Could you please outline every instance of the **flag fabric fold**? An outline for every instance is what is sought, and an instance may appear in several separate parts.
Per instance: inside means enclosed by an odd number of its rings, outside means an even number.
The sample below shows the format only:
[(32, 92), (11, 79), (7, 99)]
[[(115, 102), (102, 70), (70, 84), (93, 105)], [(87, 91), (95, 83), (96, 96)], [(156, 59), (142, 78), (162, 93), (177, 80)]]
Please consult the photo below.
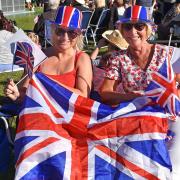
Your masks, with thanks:
[(117, 107), (113, 108), (109, 106), (90, 99), (79, 96), (71, 92), (58, 84), (41, 73), (35, 73), (32, 78), (29, 85), (24, 103), (23, 108), (19, 116), (19, 123), (16, 136), (15, 143), (16, 171), (15, 179), (86, 179), (170, 179), (170, 172), (172, 168), (165, 141), (168, 127), (166, 115), (163, 108), (158, 105), (151, 106), (147, 106), (137, 110), (132, 102), (122, 103)]
[(180, 116), (180, 100), (178, 96), (176, 85), (175, 77), (173, 69), (171, 63), (173, 57), (176, 58), (173, 56), (175, 49), (169, 47), (168, 55), (166, 57), (163, 64), (162, 65), (158, 71), (152, 74), (152, 80), (148, 86), (145, 92), (145, 95), (150, 98), (155, 102), (165, 109), (171, 119), (176, 119), (176, 116)]

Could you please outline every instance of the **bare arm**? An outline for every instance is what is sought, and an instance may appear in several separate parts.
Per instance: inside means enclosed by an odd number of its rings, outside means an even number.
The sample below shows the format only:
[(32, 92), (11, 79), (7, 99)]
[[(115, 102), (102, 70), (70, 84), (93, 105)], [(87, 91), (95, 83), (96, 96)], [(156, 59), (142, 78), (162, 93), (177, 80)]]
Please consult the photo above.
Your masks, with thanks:
[(139, 97), (141, 96), (133, 93), (126, 93), (116, 92), (116, 89), (119, 82), (117, 80), (113, 80), (106, 78), (103, 83), (100, 89), (100, 95), (103, 102), (110, 105), (116, 105), (122, 102), (127, 101), (134, 99), (138, 97)]
[(90, 58), (93, 60), (95, 60), (97, 57), (99, 53), (100, 48), (104, 46), (107, 46), (107, 43), (105, 39), (103, 38), (99, 40), (98, 44), (92, 53), (91, 52)]
[(79, 94), (85, 97), (89, 97), (92, 85), (92, 75), (93, 77), (92, 68), (91, 61), (89, 57), (86, 53), (83, 53), (79, 58), (77, 62), (77, 68), (76, 85), (76, 89), (80, 92)]
[[(180, 74), (176, 74), (175, 76), (176, 82), (178, 82), (180, 84), (180, 78)], [(180, 97), (180, 86), (179, 88), (180, 85), (179, 85), (178, 84), (178, 90), (177, 88), (178, 94), (179, 99)]]
[(89, 57), (86, 53), (83, 53), (79, 58), (76, 65), (77, 72), (76, 77), (76, 81), (75, 88), (72, 88), (67, 86), (63, 84), (60, 84), (63, 86), (73, 92), (85, 97), (89, 97), (91, 91), (92, 81), (92, 68), (91, 61)]

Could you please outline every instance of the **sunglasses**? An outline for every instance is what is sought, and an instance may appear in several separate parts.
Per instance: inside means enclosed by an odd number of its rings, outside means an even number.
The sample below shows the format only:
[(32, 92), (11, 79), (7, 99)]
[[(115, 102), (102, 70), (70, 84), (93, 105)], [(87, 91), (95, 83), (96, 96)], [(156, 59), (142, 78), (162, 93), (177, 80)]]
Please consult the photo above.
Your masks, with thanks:
[(122, 24), (123, 29), (127, 31), (130, 31), (133, 27), (138, 31), (142, 31), (146, 26), (146, 24), (142, 23), (134, 23), (136, 24), (124, 23), (126, 24)]
[(76, 30), (72, 30), (60, 28), (56, 28), (55, 30), (55, 34), (58, 36), (64, 35), (66, 32), (67, 34), (70, 39), (75, 39), (79, 34), (80, 36), (80, 32)]

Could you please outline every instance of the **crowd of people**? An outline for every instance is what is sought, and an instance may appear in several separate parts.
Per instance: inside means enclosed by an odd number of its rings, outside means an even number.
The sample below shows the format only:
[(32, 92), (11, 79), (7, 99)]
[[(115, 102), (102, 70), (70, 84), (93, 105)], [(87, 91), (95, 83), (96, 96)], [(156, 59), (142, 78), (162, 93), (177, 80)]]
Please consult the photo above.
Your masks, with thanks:
[[(180, 57), (180, 49), (175, 47), (170, 47), (165, 45), (148, 43), (148, 40), (152, 34), (154, 22), (159, 22), (156, 24), (171, 25), (168, 14), (160, 21), (157, 17), (158, 5), (156, 1), (150, 0), (145, 1), (141, 0), (131, 1), (123, 0), (105, 1), (93, 1), (75, 0), (69, 1), (49, 0), (47, 8), (45, 12), (39, 16), (33, 30), (38, 35), (41, 46), (44, 46), (44, 24), (46, 19), (51, 21), (52, 42), (51, 46), (43, 50), (48, 58), (35, 70), (44, 74), (58, 83), (62, 85), (71, 91), (85, 97), (91, 97), (91, 93), (94, 89), (99, 95), (98, 100), (111, 106), (116, 106), (122, 102), (129, 101), (139, 97), (144, 98), (145, 105), (149, 103), (151, 99), (146, 99), (145, 90), (152, 80), (152, 73), (157, 72), (160, 68), (167, 56), (169, 56), (169, 48)], [(111, 21), (109, 24), (109, 29), (102, 34), (102, 38), (98, 43), (96, 47), (90, 56), (83, 51), (83, 37), (81, 29), (82, 11), (87, 10), (93, 10), (97, 8), (111, 8)], [(27, 76), (17, 87), (12, 79), (7, 84), (4, 91), (5, 95), (13, 101), (22, 103), (30, 80)], [(99, 68), (103, 69), (102, 77), (97, 86), (97, 76), (96, 71), (92, 68), (92, 64), (98, 56), (100, 48), (108, 45), (108, 52), (100, 57), (100, 61)], [(180, 81), (180, 67), (173, 67), (175, 77), (177, 84), (177, 89), (180, 99), (180, 91), (179, 87)], [(180, 162), (173, 162), (174, 169), (173, 176), (178, 177)], [(179, 7), (180, 2), (176, 1), (172, 8)], [(173, 158), (178, 155), (170, 153)], [(173, 11), (177, 14), (180, 14), (175, 10)], [(121, 84), (120, 90), (117, 89)], [(176, 137), (173, 141), (177, 141)], [(70, 17), (70, 12), (73, 12)]]

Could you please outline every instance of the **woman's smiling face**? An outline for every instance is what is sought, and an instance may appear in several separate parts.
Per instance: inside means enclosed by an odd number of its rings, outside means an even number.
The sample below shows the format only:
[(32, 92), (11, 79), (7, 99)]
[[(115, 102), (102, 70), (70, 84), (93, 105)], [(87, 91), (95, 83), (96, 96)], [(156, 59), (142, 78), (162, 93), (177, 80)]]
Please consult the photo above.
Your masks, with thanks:
[(53, 26), (52, 31), (53, 29), (52, 42), (53, 40), (53, 45), (57, 48), (62, 50), (63, 48), (64, 50), (75, 46), (77, 41), (77, 36), (78, 38), (79, 34), (78, 32), (74, 30), (70, 30), (65, 28), (61, 28), (57, 26)]
[(129, 46), (135, 47), (139, 47), (140, 46), (146, 42), (148, 38), (147, 31), (147, 25), (144, 23), (125, 23), (121, 25), (122, 30), (120, 31), (122, 32), (125, 39), (129, 44)]

